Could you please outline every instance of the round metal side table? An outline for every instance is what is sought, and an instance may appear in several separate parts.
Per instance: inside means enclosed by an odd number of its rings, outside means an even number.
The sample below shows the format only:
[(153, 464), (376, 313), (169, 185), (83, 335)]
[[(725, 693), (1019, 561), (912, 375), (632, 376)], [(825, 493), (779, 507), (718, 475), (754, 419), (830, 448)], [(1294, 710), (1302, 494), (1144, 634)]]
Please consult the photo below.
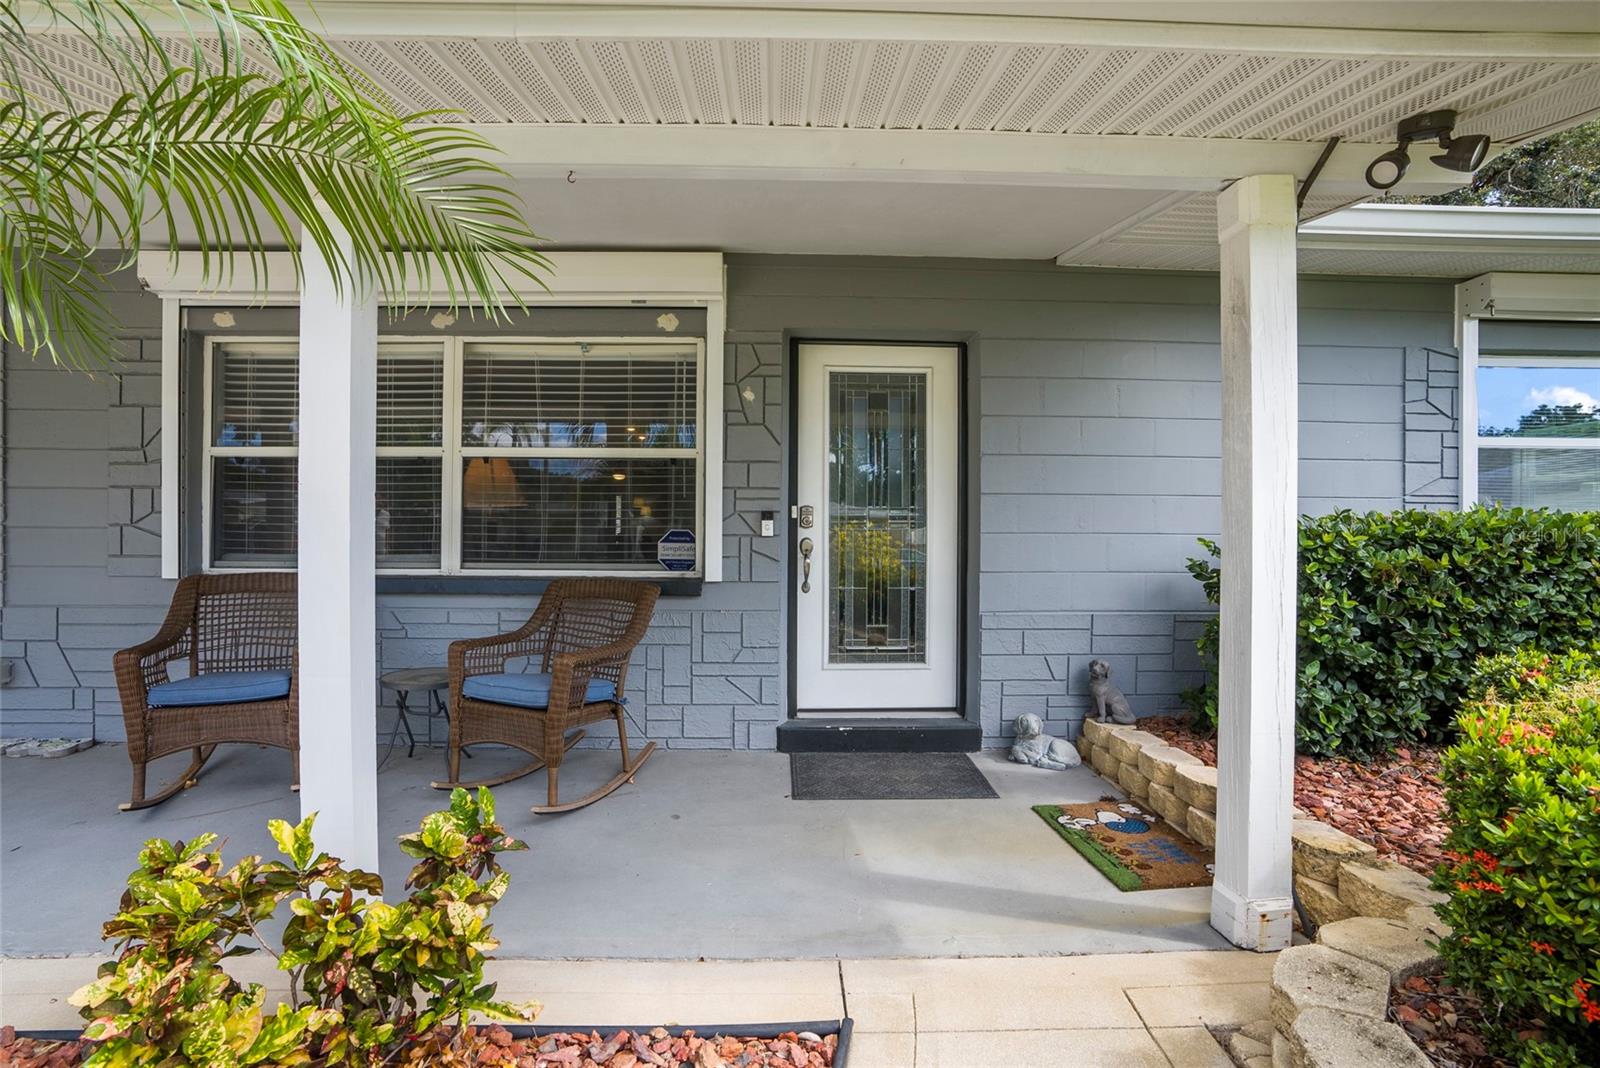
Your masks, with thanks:
[(417, 741), (409, 719), (412, 709), (409, 702), (412, 694), (421, 691), (427, 692), (427, 705), (425, 709), (415, 710), (427, 717), (427, 739), (430, 746), (434, 743), (433, 721), (438, 718), (444, 718), (448, 727), (449, 710), (441, 692), (449, 688), (448, 668), (443, 667), (425, 667), (394, 670), (380, 676), (380, 686), (395, 692), (396, 721), (389, 742), (391, 752), (398, 739), (399, 732), (403, 729), (408, 739), (408, 758), (413, 756)]

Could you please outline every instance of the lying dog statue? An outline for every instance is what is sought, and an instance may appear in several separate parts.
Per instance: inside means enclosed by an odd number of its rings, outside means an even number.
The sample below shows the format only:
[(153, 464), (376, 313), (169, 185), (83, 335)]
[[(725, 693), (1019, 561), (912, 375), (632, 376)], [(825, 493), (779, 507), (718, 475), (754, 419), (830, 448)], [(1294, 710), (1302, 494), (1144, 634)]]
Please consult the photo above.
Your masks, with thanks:
[(1021, 714), (1014, 721), (1016, 740), (1010, 751), (1009, 757), (1011, 761), (1051, 770), (1063, 770), (1078, 766), (1081, 762), (1081, 757), (1073, 744), (1066, 739), (1043, 735), (1043, 725), (1040, 717), (1034, 714)]

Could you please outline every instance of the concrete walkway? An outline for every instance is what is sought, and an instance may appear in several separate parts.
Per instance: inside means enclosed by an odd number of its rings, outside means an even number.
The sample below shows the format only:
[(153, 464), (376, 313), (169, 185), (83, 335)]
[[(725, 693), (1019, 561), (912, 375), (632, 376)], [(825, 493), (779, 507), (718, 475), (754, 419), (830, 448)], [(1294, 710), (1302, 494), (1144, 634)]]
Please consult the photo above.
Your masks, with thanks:
[[(804, 802), (791, 801), (788, 758), (775, 753), (666, 750), (655, 755), (632, 784), (586, 810), (536, 818), (526, 808), (544, 795), (541, 775), (496, 790), (502, 819), (532, 850), (507, 857), (512, 889), (494, 914), (504, 956), (545, 959), (836, 959), (1009, 956), (1220, 949), (1226, 944), (1208, 924), (1209, 888), (1120, 893), (1030, 811), (1032, 803), (1094, 801), (1112, 789), (1086, 769), (1055, 773), (1010, 764), (997, 752), (975, 757), (1001, 796), (997, 800)], [(150, 837), (187, 838), (208, 830), (225, 836), (224, 857), (276, 853), (264, 825), (270, 817), (298, 818), (298, 798), (288, 790), (288, 757), (280, 751), (234, 746), (219, 752), (197, 787), (152, 810), (122, 814), (130, 770), (123, 746), (104, 745), (65, 758), (0, 760), (0, 957), (50, 956), (100, 951), (99, 933), (143, 842)], [(392, 842), (446, 800), (427, 783), (443, 771), (444, 751), (421, 749), (408, 761), (402, 745), (380, 774), (384, 880), (398, 888), (410, 864)], [(562, 772), (563, 788), (575, 796), (612, 774), (614, 752), (575, 749)], [(511, 765), (511, 753), (489, 751), (468, 764), (475, 775)], [(177, 757), (151, 772), (160, 778), (182, 770)]]
[[(1086, 957), (773, 961), (496, 961), (490, 967), (503, 995), (513, 1000), (536, 998), (545, 1006), (539, 1025), (555, 1031), (565, 1025), (728, 1024), (852, 1018), (856, 1024), (848, 1068), (1229, 1068), (1230, 1062), (1203, 1025), (1239, 1026), (1267, 1015), (1271, 956), (1229, 951), (1099, 955)], [(95, 973), (93, 957), (0, 961), (0, 1022), (36, 1029), (73, 1027), (79, 1021), (64, 998)], [(268, 959), (244, 958), (234, 963), (240, 977), (277, 984)]]

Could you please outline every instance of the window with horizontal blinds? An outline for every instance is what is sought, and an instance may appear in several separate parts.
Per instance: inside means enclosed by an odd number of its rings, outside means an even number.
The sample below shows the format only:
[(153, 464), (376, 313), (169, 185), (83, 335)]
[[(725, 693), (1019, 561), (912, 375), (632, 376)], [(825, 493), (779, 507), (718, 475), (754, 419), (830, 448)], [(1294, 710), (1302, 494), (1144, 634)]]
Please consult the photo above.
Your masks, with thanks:
[(379, 448), (443, 448), (444, 381), (444, 347), (439, 344), (393, 342), (380, 345), (377, 360), (377, 444)]
[(380, 343), (377, 360), (376, 440), (377, 444), (375, 554), (378, 569), (437, 570), (442, 566), (445, 388), (447, 346), (439, 342), (389, 342)]
[(662, 536), (672, 529), (695, 529), (696, 465), (692, 458), (588, 456), (561, 457), (475, 456), (463, 458), (462, 558), (464, 567), (488, 569), (580, 570), (586, 568), (660, 571), (655, 549)]
[(293, 342), (269, 341), (231, 341), (215, 345), (213, 358), (211, 444), (217, 447), (293, 447), (298, 443), (297, 347)]
[(208, 365), (208, 438), (205, 476), (208, 480), (210, 562), (221, 567), (282, 567), (294, 564), (297, 529), (298, 398), (296, 344), (280, 340), (236, 339), (210, 345)]
[[(377, 567), (388, 572), (526, 574), (663, 572), (656, 548), (668, 531), (699, 531), (702, 506), (701, 427), (703, 346), (697, 341), (646, 339), (604, 341), (429, 339), (380, 339), (377, 363), (375, 537)], [(226, 338), (208, 345), (208, 565), (215, 567), (291, 567), (295, 564), (297, 443), (296, 343), (285, 339)]]
[(212, 559), (217, 565), (233, 567), (292, 567), (296, 558), (297, 519), (297, 456), (240, 454), (212, 457)]
[(470, 342), (463, 345), (461, 431), (461, 564), (464, 569), (559, 571), (661, 571), (655, 549), (669, 529), (698, 530), (699, 478), (698, 427), (700, 350), (696, 345)]
[(650, 448), (690, 452), (696, 449), (698, 348), (691, 346), (628, 346), (520, 345), (513, 343), (470, 343), (465, 346), (463, 368), (462, 445), (586, 449)]

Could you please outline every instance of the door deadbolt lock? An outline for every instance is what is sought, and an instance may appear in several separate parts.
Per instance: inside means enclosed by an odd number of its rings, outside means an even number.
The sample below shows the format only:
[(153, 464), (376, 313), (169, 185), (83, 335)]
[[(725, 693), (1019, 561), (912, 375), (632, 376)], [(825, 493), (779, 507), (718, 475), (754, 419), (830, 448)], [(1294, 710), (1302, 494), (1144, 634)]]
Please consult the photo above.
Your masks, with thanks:
[(809, 537), (801, 538), (799, 546), (802, 557), (802, 576), (801, 593), (810, 593), (811, 556), (814, 546), (813, 540)]
[(807, 505), (799, 507), (798, 524), (801, 529), (811, 529), (814, 524), (814, 510), (813, 506)]

